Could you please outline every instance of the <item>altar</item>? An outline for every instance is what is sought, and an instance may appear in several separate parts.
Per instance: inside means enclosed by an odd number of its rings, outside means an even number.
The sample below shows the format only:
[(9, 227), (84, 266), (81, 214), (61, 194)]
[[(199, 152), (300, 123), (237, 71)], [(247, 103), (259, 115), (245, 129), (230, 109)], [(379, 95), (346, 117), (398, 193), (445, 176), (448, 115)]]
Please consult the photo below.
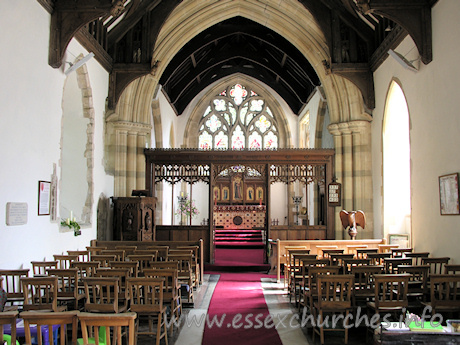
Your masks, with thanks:
[(253, 205), (215, 205), (213, 210), (214, 218), (214, 223), (216, 227), (227, 229), (243, 229), (264, 228), (265, 222), (266, 206), (262, 205), (255, 206)]

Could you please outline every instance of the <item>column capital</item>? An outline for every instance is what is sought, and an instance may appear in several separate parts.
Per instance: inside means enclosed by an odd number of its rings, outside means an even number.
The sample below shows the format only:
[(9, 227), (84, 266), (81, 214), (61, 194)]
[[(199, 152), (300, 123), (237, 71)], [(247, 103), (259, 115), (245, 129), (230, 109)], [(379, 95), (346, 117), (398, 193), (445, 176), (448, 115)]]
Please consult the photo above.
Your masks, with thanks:
[(348, 135), (355, 133), (360, 133), (365, 132), (370, 130), (371, 123), (368, 121), (359, 120), (357, 121), (344, 122), (331, 124), (328, 127), (328, 129), (333, 136)]

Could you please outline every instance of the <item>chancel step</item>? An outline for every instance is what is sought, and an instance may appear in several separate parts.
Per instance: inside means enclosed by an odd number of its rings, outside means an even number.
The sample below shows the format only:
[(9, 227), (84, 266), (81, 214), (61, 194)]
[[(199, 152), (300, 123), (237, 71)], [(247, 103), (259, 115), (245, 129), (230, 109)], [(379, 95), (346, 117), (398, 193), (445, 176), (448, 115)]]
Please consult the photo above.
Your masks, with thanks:
[(241, 247), (253, 246), (258, 247), (263, 247), (264, 243), (263, 244), (262, 230), (246, 229), (216, 229), (215, 234), (215, 241), (216, 247), (226, 247), (230, 246)]

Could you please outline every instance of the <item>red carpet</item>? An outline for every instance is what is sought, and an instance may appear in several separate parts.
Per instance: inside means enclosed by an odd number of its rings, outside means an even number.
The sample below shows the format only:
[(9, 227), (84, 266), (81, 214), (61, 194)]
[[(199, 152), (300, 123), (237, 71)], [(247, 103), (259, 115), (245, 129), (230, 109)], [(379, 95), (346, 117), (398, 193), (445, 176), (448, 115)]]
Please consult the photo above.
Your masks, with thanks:
[(215, 264), (205, 264), (205, 271), (216, 271), (221, 272), (225, 271), (236, 272), (250, 271), (254, 272), (259, 271), (263, 271), (267, 272), (270, 268), (270, 265), (264, 263), (264, 257), (265, 253), (263, 248), (256, 249), (242, 248), (215, 248)]
[(270, 318), (266, 319), (269, 313), (263, 294), (260, 278), (268, 276), (260, 273), (222, 273), (213, 294), (208, 311), (208, 320), (216, 320), (213, 324), (208, 323), (205, 327), (202, 345), (212, 345), (216, 344), (221, 345), (265, 345), (270, 344), (277, 345), (282, 343), (274, 326), (276, 321), (271, 320)]
[(225, 266), (246, 266), (259, 265), (263, 264), (264, 256), (264, 249), (232, 249), (216, 248), (215, 253), (215, 264)]

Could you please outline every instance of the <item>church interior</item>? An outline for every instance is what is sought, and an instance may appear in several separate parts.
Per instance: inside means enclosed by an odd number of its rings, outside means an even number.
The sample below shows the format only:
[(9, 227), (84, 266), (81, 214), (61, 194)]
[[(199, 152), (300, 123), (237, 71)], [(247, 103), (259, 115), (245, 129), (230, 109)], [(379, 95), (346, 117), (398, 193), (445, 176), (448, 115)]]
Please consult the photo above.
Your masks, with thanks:
[[(460, 123), (455, 113), (459, 105), (460, 68), (456, 68), (460, 47), (454, 38), (460, 36), (460, 1), (450, 0), (17, 0), (0, 2), (3, 53), (0, 58), (3, 83), (1, 99), (3, 156), (0, 226), (1, 233), (0, 282), (8, 297), (0, 319), (0, 336), (14, 336), (2, 328), (20, 319), (36, 321), (22, 289), (17, 302), (12, 300), (11, 290), (27, 286), (28, 279), (52, 275), (53, 269), (74, 269), (80, 293), (73, 306), (61, 301), (51, 307), (54, 313), (66, 306), (61, 322), (79, 322), (78, 337), (83, 337), (84, 324), (105, 311), (91, 308), (88, 284), (100, 277), (116, 281), (124, 309), (108, 311), (123, 318), (129, 332), (123, 343), (151, 344), (151, 336), (144, 341), (140, 321), (153, 316), (139, 309), (127, 285), (135, 283), (133, 268), (121, 267), (109, 277), (110, 261), (137, 261), (135, 279), (170, 269), (178, 287), (166, 309), (167, 316), (207, 317), (234, 317), (226, 327), (162, 325), (163, 314), (155, 313), (157, 344), (213, 344), (217, 342), (251, 344), (392, 343), (394, 332), (377, 327), (339, 327), (341, 332), (323, 332), (332, 328), (302, 323), (303, 317), (323, 315), (322, 310), (356, 317), (356, 309), (378, 314), (378, 287), (391, 275), (393, 291), (399, 283), (406, 298), (398, 313), (441, 313), (445, 334), (452, 325), (445, 320), (460, 318), (460, 303), (456, 293), (448, 293), (450, 309), (441, 303), (436, 307), (441, 284), (460, 289), (460, 255), (455, 233), (460, 225), (459, 172)], [(324, 284), (337, 284), (332, 290), (348, 289), (348, 300), (335, 309), (321, 306), (321, 297), (311, 292)], [(96, 260), (102, 260), (93, 273), (82, 273), (77, 263)], [(152, 294), (166, 288), (169, 277), (150, 281)], [(360, 274), (372, 285), (370, 296), (361, 291)], [(452, 338), (438, 340), (436, 330), (423, 334), (437, 344)], [(59, 262), (41, 273), (35, 270), (39, 263)], [(184, 258), (189, 257), (186, 280), (180, 280)], [(18, 325), (17, 338), (20, 344), (31, 343), (26, 332), (23, 338)], [(270, 316), (274, 324), (285, 328), (261, 326)], [(63, 259), (75, 255), (74, 262), (64, 267)], [(177, 260), (177, 269), (165, 263)]]

